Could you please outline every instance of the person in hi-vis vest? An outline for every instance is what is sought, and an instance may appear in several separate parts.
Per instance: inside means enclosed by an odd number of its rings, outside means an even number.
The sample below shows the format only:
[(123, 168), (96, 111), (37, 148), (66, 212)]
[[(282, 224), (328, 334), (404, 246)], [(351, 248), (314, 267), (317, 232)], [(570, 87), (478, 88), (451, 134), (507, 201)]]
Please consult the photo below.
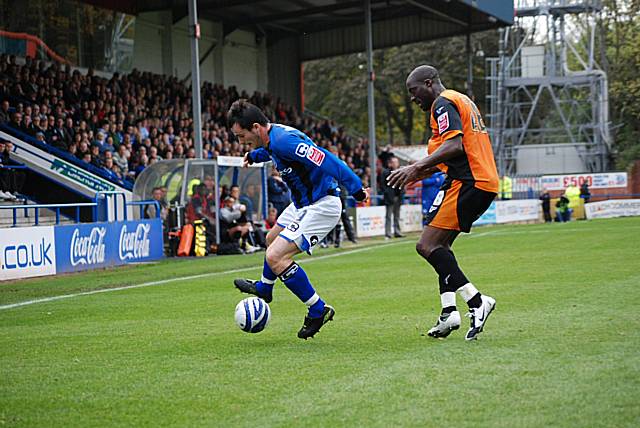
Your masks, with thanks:
[(503, 175), (499, 180), (499, 195), (502, 200), (508, 200), (512, 199), (512, 180), (509, 176)]

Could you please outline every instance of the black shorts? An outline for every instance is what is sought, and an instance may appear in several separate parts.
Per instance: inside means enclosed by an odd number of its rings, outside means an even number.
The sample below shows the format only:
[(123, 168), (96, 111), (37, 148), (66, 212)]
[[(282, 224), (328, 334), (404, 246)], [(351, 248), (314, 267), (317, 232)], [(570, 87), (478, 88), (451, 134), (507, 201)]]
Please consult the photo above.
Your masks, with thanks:
[(473, 182), (465, 182), (455, 179), (447, 178), (441, 187), (427, 215), (426, 224), (437, 228), (460, 231), (468, 233), (473, 223), (487, 210), (497, 194), (479, 189), (475, 187)]

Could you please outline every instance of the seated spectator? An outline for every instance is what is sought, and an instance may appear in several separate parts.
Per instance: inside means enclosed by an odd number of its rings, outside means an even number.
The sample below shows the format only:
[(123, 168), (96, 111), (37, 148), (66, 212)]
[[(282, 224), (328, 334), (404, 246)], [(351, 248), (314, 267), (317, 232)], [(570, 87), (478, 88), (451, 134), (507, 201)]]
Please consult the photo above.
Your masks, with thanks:
[(141, 154), (138, 158), (133, 169), (134, 178), (137, 178), (148, 165), (148, 158), (146, 154)]
[(240, 189), (238, 185), (232, 185), (230, 189), (230, 196), (235, 199), (236, 203), (235, 202), (234, 209), (239, 209), (242, 213), (239, 223), (246, 223), (251, 221), (252, 217), (253, 205), (252, 201), (245, 196), (241, 196)]
[(247, 240), (251, 239), (250, 234), (252, 227), (250, 223), (239, 223), (239, 221), (246, 211), (246, 207), (240, 204), (236, 206), (236, 200), (231, 196), (227, 196), (224, 201), (224, 204), (220, 210), (220, 220), (221, 242), (231, 242), (235, 243), (242, 240), (241, 248), (247, 253), (251, 253), (260, 249), (250, 244)]
[(90, 156), (91, 154), (91, 159), (90, 163), (96, 167), (101, 168), (103, 163), (100, 154), (100, 147), (96, 144), (92, 144), (91, 147)]
[[(241, 194), (239, 186), (233, 185), (230, 190), (230, 196), (234, 198), (237, 201), (233, 208), (240, 209), (243, 213), (243, 214), (238, 221), (239, 224), (248, 223), (251, 225), (250, 237), (252, 244), (262, 248), (266, 248), (266, 236), (263, 230), (256, 227), (253, 221), (253, 201), (250, 196), (254, 196), (247, 194)], [(255, 193), (254, 185), (248, 185), (247, 189), (251, 194)]]
[[(155, 187), (152, 191), (152, 199), (158, 202), (160, 206), (160, 211), (159, 215), (164, 225), (166, 221), (168, 212), (168, 204), (165, 198), (164, 192), (161, 187)], [(155, 205), (147, 205), (144, 210), (144, 218), (150, 219), (152, 218), (156, 218), (157, 213), (157, 209)]]
[(126, 175), (128, 172), (129, 158), (129, 154), (125, 145), (121, 144), (118, 148), (117, 152), (113, 156), (114, 162), (119, 168), (122, 174)]
[(569, 200), (566, 196), (562, 195), (558, 200), (555, 205), (556, 209), (556, 222), (567, 222), (571, 220), (571, 216), (572, 212), (571, 208), (569, 208)]
[(0, 123), (2, 123), (9, 122), (11, 118), (10, 107), (9, 101), (5, 100), (4, 100), (0, 108)]
[(265, 219), (265, 227), (268, 231), (269, 230), (275, 226), (277, 221), (278, 216), (278, 212), (276, 208), (274, 207), (270, 207), (272, 208), (269, 208), (267, 219)]

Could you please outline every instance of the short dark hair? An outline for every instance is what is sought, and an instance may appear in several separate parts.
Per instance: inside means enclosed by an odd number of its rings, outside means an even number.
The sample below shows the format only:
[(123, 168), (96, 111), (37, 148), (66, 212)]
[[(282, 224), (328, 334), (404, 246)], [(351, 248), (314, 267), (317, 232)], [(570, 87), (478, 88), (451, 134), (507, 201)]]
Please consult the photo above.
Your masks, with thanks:
[(237, 99), (231, 106), (227, 115), (229, 128), (230, 128), (237, 123), (241, 128), (249, 130), (255, 122), (264, 126), (270, 123), (264, 113), (256, 106), (250, 103), (245, 99)]

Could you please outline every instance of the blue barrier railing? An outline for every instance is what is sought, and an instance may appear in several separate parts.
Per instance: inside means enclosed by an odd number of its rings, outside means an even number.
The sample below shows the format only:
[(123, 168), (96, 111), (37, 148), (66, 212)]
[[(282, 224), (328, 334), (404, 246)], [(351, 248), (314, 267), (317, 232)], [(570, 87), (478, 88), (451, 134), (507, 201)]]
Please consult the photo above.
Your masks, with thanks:
[(28, 204), (16, 206), (0, 206), (0, 210), (12, 210), (12, 227), (17, 227), (17, 214), (18, 210), (24, 210), (25, 217), (28, 217), (28, 210), (34, 210), (34, 225), (38, 227), (40, 220), (40, 210), (44, 209), (48, 209), (55, 212), (56, 225), (60, 224), (61, 209), (71, 209), (75, 208), (75, 217), (71, 218), (77, 223), (80, 223), (80, 209), (86, 207), (93, 207), (94, 216), (95, 218), (95, 211), (97, 204), (89, 202), (87, 203), (63, 204), (38, 204), (28, 205)]
[[(124, 221), (128, 221), (128, 212), (127, 207), (140, 206), (140, 218), (145, 218), (144, 208), (151, 205), (155, 206), (155, 218), (160, 218), (160, 212), (161, 208), (159, 202), (155, 200), (137, 201), (127, 201), (125, 193), (118, 191), (102, 191), (96, 193), (94, 200), (96, 207), (96, 212), (94, 216), (94, 221), (98, 221), (98, 211), (104, 202), (105, 212), (105, 218), (108, 222), (110, 219), (108, 213), (111, 212), (114, 220), (118, 220), (119, 209), (118, 206), (119, 198), (122, 198), (123, 215), (122, 216)], [(111, 211), (108, 209), (112, 207)]]
[[(39, 204), (27, 205), (29, 204), (6, 206), (0, 206), (0, 210), (12, 210), (12, 223), (11, 227), (16, 227), (18, 222), (18, 210), (24, 210), (24, 217), (29, 217), (29, 211), (33, 209), (34, 215), (34, 226), (39, 226), (41, 210), (46, 209), (54, 211), (55, 215), (55, 225), (60, 225), (61, 210), (75, 209), (75, 216), (64, 215), (76, 223), (80, 223), (80, 214), (81, 208), (92, 207), (92, 219), (94, 222), (98, 221), (98, 210), (100, 203), (97, 196), (94, 202), (64, 204)], [(124, 203), (125, 207), (123, 217), (124, 221), (128, 221), (128, 215), (126, 207), (133, 206), (140, 206), (140, 218), (145, 218), (144, 208), (148, 206), (155, 206), (155, 218), (160, 218), (161, 207), (158, 201), (154, 200), (127, 202), (125, 199)], [(114, 204), (114, 217), (117, 221), (117, 204)], [(121, 192), (107, 192), (116, 194)]]
[[(159, 202), (155, 200), (151, 200), (147, 201), (136, 201), (126, 202), (126, 206), (140, 206), (140, 219), (145, 218), (144, 207), (152, 205), (155, 207), (155, 218), (160, 218), (161, 207)], [(126, 220), (126, 214), (125, 217)]]

